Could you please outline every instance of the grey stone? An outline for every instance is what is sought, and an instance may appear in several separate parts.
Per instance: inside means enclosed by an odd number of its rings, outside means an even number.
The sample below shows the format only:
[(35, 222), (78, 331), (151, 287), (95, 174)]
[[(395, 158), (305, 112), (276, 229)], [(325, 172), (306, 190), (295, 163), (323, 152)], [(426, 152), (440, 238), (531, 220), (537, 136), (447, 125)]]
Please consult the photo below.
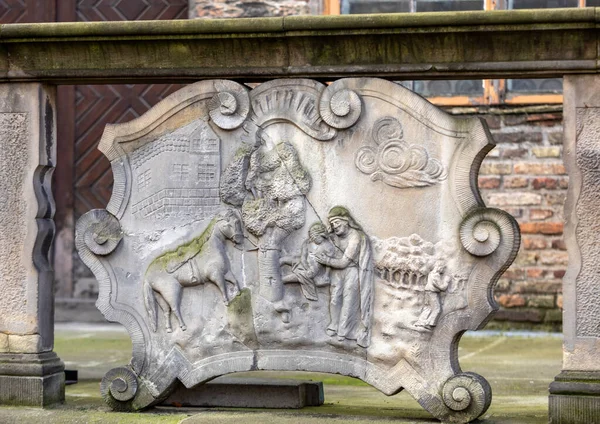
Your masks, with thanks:
[(486, 412), (492, 393), (484, 377), (460, 370), (455, 353), (460, 333), (483, 326), (497, 308), (489, 294), (496, 280), (515, 257), (520, 238), (516, 221), (505, 212), (485, 206), (476, 186), (478, 167), (494, 142), (482, 119), (456, 119), (399, 85), (375, 78), (341, 79), (329, 85), (306, 79), (273, 80), (249, 89), (232, 81), (212, 80), (192, 84), (165, 99), (140, 118), (128, 123), (106, 126), (99, 148), (111, 162), (116, 183), (108, 208), (83, 214), (76, 226), (76, 249), (99, 281), (98, 307), (108, 320), (122, 323), (132, 336), (133, 356), (130, 366), (110, 370), (100, 388), (107, 403), (116, 410), (137, 410), (161, 403), (173, 391), (177, 380), (190, 389), (221, 375), (254, 370), (308, 371), (337, 373), (362, 379), (389, 396), (405, 389), (437, 418), (450, 422), (467, 422)]
[(550, 385), (549, 408), (550, 422), (553, 424), (584, 424), (595, 422), (600, 414), (600, 372), (562, 371)]
[(565, 423), (591, 422), (590, 417), (597, 417), (600, 410), (600, 394), (597, 389), (600, 358), (600, 332), (597, 318), (600, 313), (600, 289), (597, 283), (600, 272), (600, 247), (598, 241), (598, 211), (600, 207), (598, 188), (600, 181), (600, 127), (598, 123), (600, 118), (600, 78), (595, 75), (584, 75), (564, 78), (564, 158), (569, 177), (569, 185), (565, 209), (566, 222), (564, 232), (569, 261), (568, 267), (563, 279), (563, 303), (564, 307), (563, 322), (564, 341), (563, 350), (563, 371), (551, 385), (550, 408), (550, 422)]
[(46, 407), (54, 404), (63, 402), (65, 398), (64, 383), (64, 364), (53, 351), (39, 354), (0, 354), (0, 403), (10, 405)]
[(321, 382), (281, 379), (249, 378), (233, 378), (221, 377), (205, 384), (189, 389), (181, 385), (162, 403), (166, 406), (224, 407), (298, 409), (307, 406), (319, 406), (323, 404), (324, 398), (323, 386)]
[(64, 379), (61, 362), (52, 352), (53, 344), (54, 303), (53, 298), (53, 274), (49, 259), (51, 245), (54, 234), (54, 203), (50, 185), (56, 157), (55, 89), (38, 83), (0, 84), (0, 191), (2, 195), (0, 206), (0, 274), (2, 278), (2, 294), (0, 301), (0, 403), (42, 406), (62, 401), (64, 397)]

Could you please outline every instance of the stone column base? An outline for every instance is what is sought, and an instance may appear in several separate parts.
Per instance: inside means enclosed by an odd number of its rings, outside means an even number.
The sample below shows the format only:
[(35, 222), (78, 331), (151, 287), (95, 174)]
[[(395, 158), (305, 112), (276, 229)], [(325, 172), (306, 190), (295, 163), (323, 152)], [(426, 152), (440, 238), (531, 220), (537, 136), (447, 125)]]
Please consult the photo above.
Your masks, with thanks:
[(64, 364), (53, 351), (39, 354), (0, 354), (0, 404), (9, 405), (17, 405), (43, 407), (64, 402), (65, 394)]
[(552, 424), (587, 424), (596, 422), (600, 416), (600, 371), (562, 371), (551, 384), (549, 389), (550, 393), (549, 400), (549, 422)]

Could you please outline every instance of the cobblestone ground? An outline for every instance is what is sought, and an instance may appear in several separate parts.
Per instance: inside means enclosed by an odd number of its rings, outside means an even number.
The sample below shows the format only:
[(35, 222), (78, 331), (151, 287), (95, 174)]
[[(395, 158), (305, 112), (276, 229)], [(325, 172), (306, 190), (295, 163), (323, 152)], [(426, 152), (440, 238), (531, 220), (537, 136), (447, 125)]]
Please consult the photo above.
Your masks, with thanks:
[[(243, 420), (244, 424), (339, 423), (345, 422), (358, 423), (378, 422), (385, 423), (438, 423), (404, 392), (390, 398), (358, 380), (324, 374), (257, 372), (261, 377), (313, 379), (323, 381), (325, 388), (325, 405), (298, 410), (261, 410), (157, 408), (143, 413), (125, 414), (112, 412), (105, 407), (99, 395), (99, 381), (108, 369), (129, 363), (131, 345), (127, 334), (118, 326), (97, 326), (72, 324), (58, 326), (55, 350), (65, 362), (68, 369), (78, 369), (79, 383), (67, 386), (66, 403), (55, 408), (43, 410), (28, 408), (0, 407), (0, 424), (25, 423), (181, 423), (189, 424), (238, 423)], [(548, 386), (561, 367), (561, 337), (555, 334), (482, 332), (464, 336), (460, 344), (459, 353), (462, 370), (474, 371), (486, 377), (492, 386), (494, 398), (491, 407), (479, 422), (487, 424), (507, 423), (546, 423)]]

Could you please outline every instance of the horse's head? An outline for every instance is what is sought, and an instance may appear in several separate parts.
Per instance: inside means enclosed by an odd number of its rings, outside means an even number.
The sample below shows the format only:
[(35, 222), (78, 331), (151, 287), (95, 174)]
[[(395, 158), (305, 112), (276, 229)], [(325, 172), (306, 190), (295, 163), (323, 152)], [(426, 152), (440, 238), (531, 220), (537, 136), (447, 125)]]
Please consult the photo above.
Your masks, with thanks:
[(226, 211), (220, 213), (217, 217), (217, 224), (220, 231), (226, 239), (232, 240), (235, 244), (239, 245), (243, 243), (244, 237), (241, 220), (238, 215), (235, 211), (231, 209), (227, 209)]

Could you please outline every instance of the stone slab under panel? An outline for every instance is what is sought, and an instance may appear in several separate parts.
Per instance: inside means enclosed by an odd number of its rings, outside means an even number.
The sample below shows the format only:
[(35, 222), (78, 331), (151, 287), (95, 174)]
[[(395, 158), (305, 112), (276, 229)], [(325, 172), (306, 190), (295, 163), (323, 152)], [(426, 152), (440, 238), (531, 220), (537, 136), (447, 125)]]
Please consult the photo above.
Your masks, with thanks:
[(181, 385), (163, 402), (163, 406), (223, 407), (255, 408), (298, 409), (307, 406), (319, 406), (323, 404), (324, 400), (323, 384), (319, 382), (285, 379), (247, 378), (235, 378), (221, 377), (205, 384), (189, 389)]
[(77, 222), (75, 246), (98, 280), (99, 296), (96, 305), (108, 320), (124, 324), (132, 337), (133, 353), (131, 365), (110, 370), (100, 388), (106, 402), (116, 410), (139, 410), (163, 402), (179, 383), (190, 389), (225, 374), (259, 370), (328, 372), (359, 378), (390, 396), (404, 389), (437, 418), (450, 422), (467, 422), (483, 414), (491, 402), (491, 389), (484, 377), (460, 369), (455, 351), (462, 332), (482, 328), (498, 307), (491, 294), (495, 282), (514, 259), (520, 242), (518, 224), (508, 213), (485, 206), (477, 187), (477, 173), (482, 160), (495, 144), (483, 119), (453, 117), (398, 84), (375, 78), (348, 78), (326, 85), (310, 79), (287, 79), (268, 81), (251, 89), (230, 80), (202, 81), (179, 90), (132, 122), (106, 126), (99, 148), (111, 162), (115, 183), (108, 208), (88, 212)]

